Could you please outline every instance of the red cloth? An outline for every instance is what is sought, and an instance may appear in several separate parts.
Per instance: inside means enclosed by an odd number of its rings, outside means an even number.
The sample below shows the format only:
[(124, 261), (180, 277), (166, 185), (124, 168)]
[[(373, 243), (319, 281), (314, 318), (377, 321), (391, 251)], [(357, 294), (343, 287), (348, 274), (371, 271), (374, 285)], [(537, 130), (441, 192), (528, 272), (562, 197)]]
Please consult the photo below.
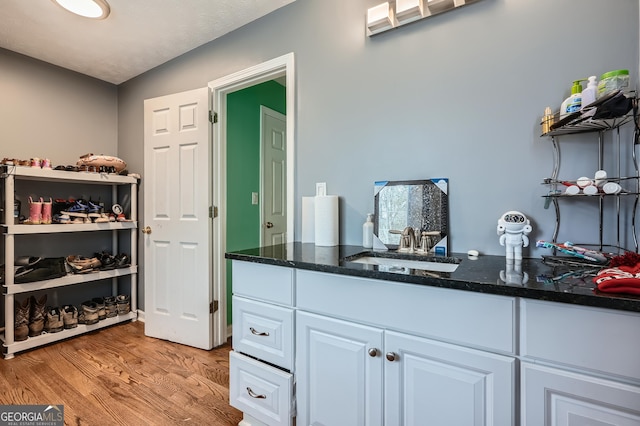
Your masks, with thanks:
[(623, 293), (640, 295), (640, 263), (633, 266), (621, 265), (616, 267), (604, 269), (599, 272), (597, 276), (593, 278), (594, 283), (596, 283), (598, 290), (603, 292), (618, 293)]

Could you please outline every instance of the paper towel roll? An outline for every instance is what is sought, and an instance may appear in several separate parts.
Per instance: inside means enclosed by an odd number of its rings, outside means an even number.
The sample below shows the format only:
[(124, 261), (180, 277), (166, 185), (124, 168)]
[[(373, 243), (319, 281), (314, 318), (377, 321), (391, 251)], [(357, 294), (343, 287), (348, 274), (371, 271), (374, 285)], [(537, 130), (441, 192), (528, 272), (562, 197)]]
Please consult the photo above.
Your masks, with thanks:
[(339, 200), (338, 196), (332, 195), (326, 196), (318, 196), (314, 197), (314, 211), (315, 215), (314, 219), (315, 225), (315, 246), (334, 246), (339, 244)]
[(315, 242), (315, 209), (314, 196), (308, 197), (302, 197), (302, 228), (301, 243), (311, 243)]

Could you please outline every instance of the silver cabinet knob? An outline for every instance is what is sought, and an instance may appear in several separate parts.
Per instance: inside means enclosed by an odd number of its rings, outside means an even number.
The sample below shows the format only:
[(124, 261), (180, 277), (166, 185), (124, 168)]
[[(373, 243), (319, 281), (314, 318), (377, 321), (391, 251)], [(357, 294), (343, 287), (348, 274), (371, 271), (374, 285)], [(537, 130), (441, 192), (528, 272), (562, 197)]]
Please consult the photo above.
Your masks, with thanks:
[(389, 361), (394, 361), (398, 360), (399, 356), (393, 352), (390, 352), (386, 353), (386, 359)]
[(368, 351), (369, 356), (374, 357), (376, 357), (378, 354), (378, 350), (375, 348), (370, 348)]

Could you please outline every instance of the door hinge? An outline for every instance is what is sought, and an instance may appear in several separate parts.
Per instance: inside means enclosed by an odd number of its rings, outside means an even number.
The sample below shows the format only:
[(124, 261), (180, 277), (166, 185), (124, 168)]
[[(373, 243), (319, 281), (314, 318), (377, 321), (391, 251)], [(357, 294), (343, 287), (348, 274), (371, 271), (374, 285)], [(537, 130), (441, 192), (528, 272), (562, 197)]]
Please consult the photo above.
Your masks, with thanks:
[(218, 116), (217, 112), (211, 111), (210, 109), (209, 114), (209, 121), (214, 124), (218, 122)]
[(217, 311), (219, 306), (218, 307), (218, 302), (219, 301), (215, 300), (214, 301), (210, 303), (210, 312), (211, 314)]
[(218, 217), (218, 210), (217, 206), (210, 206), (209, 209), (209, 216), (210, 218), (214, 218)]

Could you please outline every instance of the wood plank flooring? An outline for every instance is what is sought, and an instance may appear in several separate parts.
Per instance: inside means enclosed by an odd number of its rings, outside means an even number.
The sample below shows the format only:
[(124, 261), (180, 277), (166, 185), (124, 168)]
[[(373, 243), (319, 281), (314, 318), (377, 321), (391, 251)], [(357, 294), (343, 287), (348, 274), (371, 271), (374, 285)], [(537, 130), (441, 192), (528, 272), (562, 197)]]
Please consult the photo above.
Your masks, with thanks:
[(229, 362), (230, 343), (209, 352), (144, 336), (144, 323), (138, 321), (111, 327), (22, 353), (9, 360), (0, 359), (0, 404), (64, 404), (65, 425), (159, 425), (207, 425), (218, 426), (237, 425), (242, 417), (241, 412), (230, 406), (228, 400)]

